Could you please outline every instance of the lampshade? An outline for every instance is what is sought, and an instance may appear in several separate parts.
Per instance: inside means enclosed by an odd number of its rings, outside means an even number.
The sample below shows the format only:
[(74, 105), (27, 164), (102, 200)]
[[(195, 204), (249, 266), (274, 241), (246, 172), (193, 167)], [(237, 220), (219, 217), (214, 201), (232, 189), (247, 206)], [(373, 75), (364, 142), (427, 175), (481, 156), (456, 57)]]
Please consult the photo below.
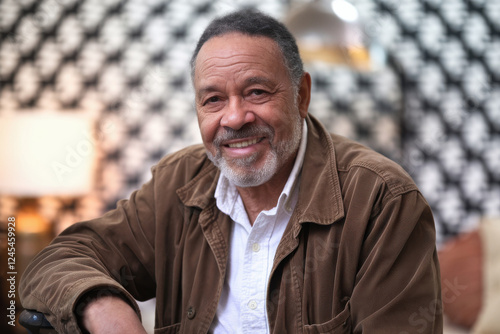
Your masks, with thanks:
[(284, 20), (285, 24), (297, 40), (302, 59), (307, 62), (314, 61), (321, 61), (332, 64), (343, 65), (364, 70), (369, 70), (379, 67), (385, 61), (383, 52), (363, 29), (356, 7), (345, 0), (312, 0), (307, 3), (297, 7), (292, 8)]
[(96, 152), (96, 144), (93, 134), (93, 123), (91, 118), (83, 112), (51, 112), (31, 110), (12, 112), (0, 117), (0, 194), (27, 197), (36, 197), (44, 195), (81, 195), (90, 191), (92, 187)]

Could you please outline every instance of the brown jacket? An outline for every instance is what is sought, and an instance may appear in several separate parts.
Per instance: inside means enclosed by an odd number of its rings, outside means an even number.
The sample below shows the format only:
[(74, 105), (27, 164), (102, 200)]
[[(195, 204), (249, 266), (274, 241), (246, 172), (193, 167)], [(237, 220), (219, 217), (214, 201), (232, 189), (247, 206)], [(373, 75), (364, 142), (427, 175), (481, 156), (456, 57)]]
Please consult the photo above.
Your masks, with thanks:
[[(298, 203), (277, 250), (268, 289), (267, 307), (271, 333), (442, 333), (440, 278), (435, 245), (435, 230), (430, 208), (409, 176), (399, 166), (367, 148), (338, 136), (328, 134), (316, 120), (309, 116), (307, 120), (309, 129), (307, 149), (301, 177)], [(194, 146), (165, 157), (152, 170), (152, 179), (127, 200), (120, 201), (117, 208), (98, 219), (73, 225), (61, 235), (34, 260), (24, 275), (20, 287), (23, 306), (48, 313), (49, 320), (60, 332), (77, 333), (75, 314), (79, 314), (82, 295), (92, 289), (100, 288), (117, 291), (125, 296), (136, 308), (134, 299), (143, 300), (156, 297), (156, 333), (207, 333), (214, 317), (226, 273), (231, 220), (217, 209), (213, 196), (219, 171), (206, 157), (203, 146)]]

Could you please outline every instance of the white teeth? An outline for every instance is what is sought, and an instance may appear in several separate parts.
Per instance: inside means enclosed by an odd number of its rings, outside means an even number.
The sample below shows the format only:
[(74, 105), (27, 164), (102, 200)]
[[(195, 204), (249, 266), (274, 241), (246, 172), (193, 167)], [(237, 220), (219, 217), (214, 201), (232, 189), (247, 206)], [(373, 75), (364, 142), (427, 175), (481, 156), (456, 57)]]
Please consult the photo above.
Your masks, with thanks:
[(241, 148), (249, 146), (257, 143), (258, 141), (258, 139), (254, 139), (252, 140), (246, 141), (229, 144), (227, 145), (231, 148)]

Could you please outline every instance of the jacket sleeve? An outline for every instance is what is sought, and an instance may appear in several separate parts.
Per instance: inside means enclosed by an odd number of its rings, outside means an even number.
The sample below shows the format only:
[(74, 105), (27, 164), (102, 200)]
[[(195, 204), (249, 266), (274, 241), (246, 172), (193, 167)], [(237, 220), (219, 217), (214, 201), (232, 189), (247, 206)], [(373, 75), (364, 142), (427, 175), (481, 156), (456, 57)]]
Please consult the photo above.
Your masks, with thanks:
[(62, 233), (33, 259), (24, 273), (20, 282), (20, 298), (24, 308), (37, 310), (44, 313), (52, 325), (61, 333), (78, 333), (77, 316), (81, 310), (82, 296), (92, 291), (94, 295), (111, 293), (120, 295), (131, 304), (140, 316), (135, 299), (143, 300), (153, 298), (155, 289), (154, 270), (154, 227), (155, 221), (153, 180), (132, 194), (129, 200), (123, 200), (119, 202), (116, 209), (97, 219), (72, 225)]
[(435, 229), (431, 211), (427, 203), (418, 191), (414, 190), (387, 199), (378, 212), (374, 213), (365, 235), (365, 239), (360, 256), (359, 268), (350, 302), (354, 333), (442, 333), (442, 311), (439, 267), (435, 243)]

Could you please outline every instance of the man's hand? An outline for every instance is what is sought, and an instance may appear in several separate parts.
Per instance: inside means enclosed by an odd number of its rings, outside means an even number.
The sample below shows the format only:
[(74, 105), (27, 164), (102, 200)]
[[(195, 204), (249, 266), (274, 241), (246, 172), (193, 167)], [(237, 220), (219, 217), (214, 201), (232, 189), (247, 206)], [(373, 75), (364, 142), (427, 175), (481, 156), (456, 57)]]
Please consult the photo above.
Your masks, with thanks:
[(92, 334), (115, 334), (113, 333), (121, 334), (125, 333), (146, 334), (146, 332), (133, 308), (129, 304), (119, 297), (115, 296), (103, 296), (92, 301), (84, 308), (83, 312), (82, 323), (86, 330)]

